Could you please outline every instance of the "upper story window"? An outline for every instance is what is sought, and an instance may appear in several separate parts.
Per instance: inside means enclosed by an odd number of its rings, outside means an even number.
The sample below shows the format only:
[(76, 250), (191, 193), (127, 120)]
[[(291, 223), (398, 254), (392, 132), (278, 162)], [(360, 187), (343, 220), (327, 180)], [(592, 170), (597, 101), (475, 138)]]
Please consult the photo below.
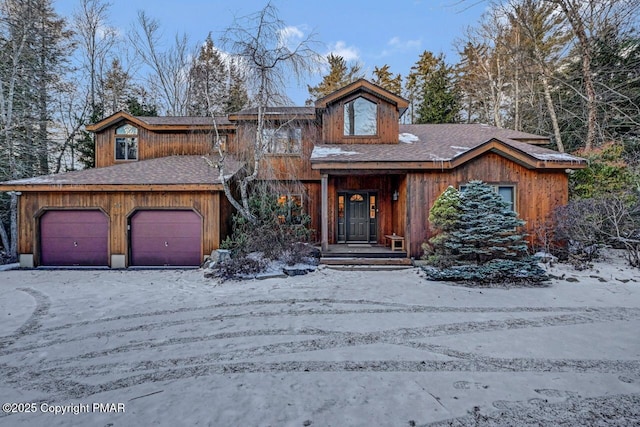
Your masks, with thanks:
[(125, 125), (118, 127), (115, 132), (116, 133), (115, 142), (115, 160), (138, 160), (138, 129), (130, 124), (125, 124)]
[(302, 149), (302, 133), (301, 128), (266, 128), (262, 130), (266, 149), (265, 152), (271, 154), (300, 154)]
[(359, 96), (358, 98), (344, 105), (344, 136), (369, 136), (377, 134), (377, 104)]

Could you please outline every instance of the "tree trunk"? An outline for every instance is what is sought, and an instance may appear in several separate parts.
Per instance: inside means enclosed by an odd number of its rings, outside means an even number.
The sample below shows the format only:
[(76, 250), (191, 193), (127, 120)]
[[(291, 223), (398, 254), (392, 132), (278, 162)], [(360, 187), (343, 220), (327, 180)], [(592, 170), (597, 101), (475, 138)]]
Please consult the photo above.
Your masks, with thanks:
[(591, 150), (595, 144), (596, 138), (597, 116), (597, 112), (596, 93), (593, 81), (591, 66), (591, 50), (588, 37), (585, 29), (584, 22), (580, 13), (580, 6), (568, 0), (549, 0), (560, 6), (570, 24), (574, 34), (578, 40), (582, 57), (582, 75), (584, 83), (585, 94), (587, 101), (587, 134), (585, 144), (585, 150)]
[[(17, 221), (18, 197), (19, 193), (11, 192), (10, 195), (10, 229), (9, 244), (7, 248), (7, 254), (9, 258), (9, 262), (13, 262), (17, 261), (17, 256), (18, 252), (17, 248), (18, 238), (18, 226)], [(4, 243), (4, 236), (3, 238), (3, 245)], [(3, 228), (3, 232), (5, 231)]]
[(544, 95), (545, 101), (547, 108), (552, 124), (555, 139), (557, 146), (558, 152), (565, 152), (564, 144), (563, 143), (560, 129), (557, 116), (551, 95), (550, 86), (546, 71), (543, 65), (540, 63), (539, 68), (544, 91)]
[(4, 248), (7, 255), (9, 255), (10, 249), (10, 245), (11, 247), (10, 241), (3, 223), (0, 220), (0, 242), (2, 243), (2, 247)]

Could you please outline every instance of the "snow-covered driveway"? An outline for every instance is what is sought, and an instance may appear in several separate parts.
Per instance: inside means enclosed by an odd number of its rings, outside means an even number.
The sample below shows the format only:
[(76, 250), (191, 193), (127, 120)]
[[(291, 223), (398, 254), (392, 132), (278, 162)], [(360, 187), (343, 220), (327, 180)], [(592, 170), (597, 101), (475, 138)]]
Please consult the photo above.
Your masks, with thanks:
[(424, 281), (417, 270), (372, 272), (323, 269), (308, 276), (214, 285), (198, 271), (0, 271), (0, 403), (15, 403), (13, 409), (32, 413), (0, 413), (0, 425), (23, 426), (112, 425), (312, 426), (509, 425), (640, 425), (640, 279), (634, 281), (634, 272), (567, 273), (580, 281), (555, 280), (549, 289), (471, 289)]

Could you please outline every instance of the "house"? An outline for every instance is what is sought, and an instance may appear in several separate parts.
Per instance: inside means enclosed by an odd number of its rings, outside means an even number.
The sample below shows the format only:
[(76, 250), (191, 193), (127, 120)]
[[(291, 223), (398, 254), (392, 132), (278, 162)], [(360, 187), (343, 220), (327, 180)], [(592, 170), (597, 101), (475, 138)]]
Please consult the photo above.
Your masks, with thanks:
[[(568, 170), (586, 167), (585, 160), (541, 147), (550, 143), (547, 137), (477, 124), (403, 125), (399, 121), (409, 102), (365, 80), (359, 80), (319, 100), (311, 107), (276, 107), (267, 109), (269, 145), (261, 164), (261, 179), (271, 181), (283, 189), (279, 199), (297, 206), (311, 216), (311, 225), (324, 252), (339, 245), (385, 245), (389, 239), (404, 257), (420, 257), (421, 245), (429, 236), (428, 212), (434, 201), (450, 185), (460, 187), (472, 180), (482, 180), (495, 188), (530, 226), (568, 201)], [(0, 183), (0, 191), (19, 191), (19, 249), (21, 266), (87, 265), (117, 268), (160, 265), (169, 266), (199, 265), (230, 231), (231, 206), (224, 195), (212, 143), (213, 120), (193, 117), (134, 117), (121, 111), (87, 128), (96, 134), (96, 169), (92, 169)], [(233, 175), (242, 169), (244, 154), (257, 122), (257, 109), (247, 109), (216, 120), (216, 130), (225, 140), (225, 175)]]

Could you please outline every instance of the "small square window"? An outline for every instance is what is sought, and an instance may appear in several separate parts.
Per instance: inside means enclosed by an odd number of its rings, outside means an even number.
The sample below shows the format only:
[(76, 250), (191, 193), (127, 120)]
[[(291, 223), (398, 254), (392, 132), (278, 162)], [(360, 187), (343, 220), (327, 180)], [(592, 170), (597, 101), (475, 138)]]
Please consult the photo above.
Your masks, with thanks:
[(117, 137), (115, 141), (115, 156), (116, 160), (137, 160), (138, 156), (137, 138), (133, 137)]

